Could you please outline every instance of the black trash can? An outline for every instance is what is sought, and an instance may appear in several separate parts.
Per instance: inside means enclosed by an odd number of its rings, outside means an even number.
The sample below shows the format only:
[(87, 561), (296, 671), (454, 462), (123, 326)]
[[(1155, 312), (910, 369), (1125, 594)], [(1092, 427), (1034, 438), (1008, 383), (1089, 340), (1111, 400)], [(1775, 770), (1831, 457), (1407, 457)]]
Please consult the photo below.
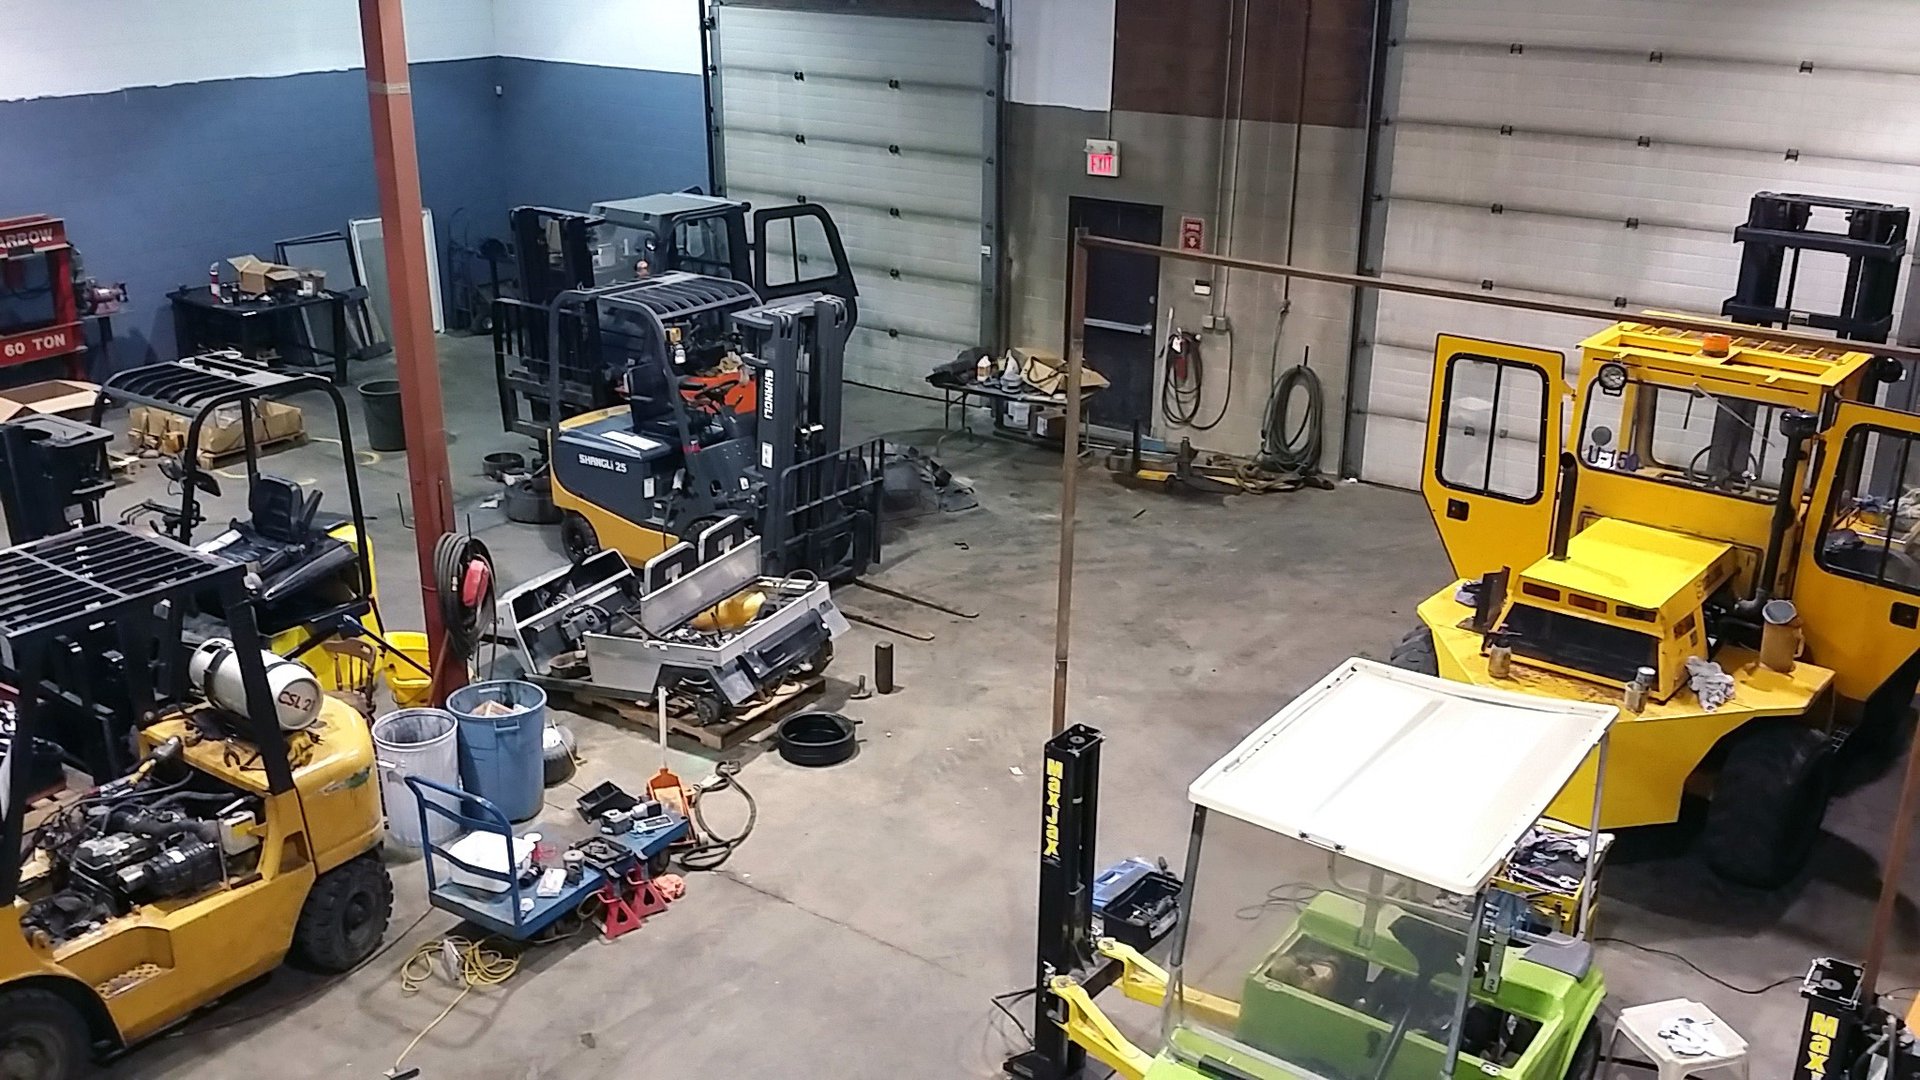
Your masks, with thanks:
[(368, 447), (377, 451), (403, 451), (406, 447), (401, 408), (401, 384), (396, 379), (369, 380), (358, 388), (362, 401)]

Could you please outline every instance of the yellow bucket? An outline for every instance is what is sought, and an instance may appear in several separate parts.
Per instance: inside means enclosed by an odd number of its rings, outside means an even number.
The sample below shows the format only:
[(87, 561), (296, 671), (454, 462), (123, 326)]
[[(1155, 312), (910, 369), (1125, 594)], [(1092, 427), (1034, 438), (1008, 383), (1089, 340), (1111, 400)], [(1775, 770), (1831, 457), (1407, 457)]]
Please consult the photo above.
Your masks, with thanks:
[[(387, 640), (393, 647), (384, 654), (382, 666), (386, 682), (396, 705), (402, 708), (423, 705), (431, 698), (431, 678), (419, 669), (431, 667), (431, 655), (427, 636), (424, 632), (399, 631), (386, 634)], [(418, 668), (396, 654), (403, 654), (418, 664)]]

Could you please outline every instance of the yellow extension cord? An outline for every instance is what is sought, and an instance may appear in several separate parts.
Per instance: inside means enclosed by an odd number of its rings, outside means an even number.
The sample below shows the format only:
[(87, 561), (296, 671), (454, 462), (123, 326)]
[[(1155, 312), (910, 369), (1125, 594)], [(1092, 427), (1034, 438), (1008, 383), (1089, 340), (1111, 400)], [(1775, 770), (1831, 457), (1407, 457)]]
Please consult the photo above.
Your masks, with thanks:
[(414, 995), (432, 979), (439, 962), (451, 948), (458, 961), (457, 981), (462, 987), (460, 994), (432, 1021), (418, 1033), (396, 1059), (390, 1073), (397, 1073), (405, 1059), (429, 1033), (453, 1011), (475, 987), (491, 988), (502, 984), (518, 971), (520, 954), (489, 946), (496, 939), (492, 937), (475, 940), (451, 935), (428, 941), (418, 947), (399, 968), (403, 994)]

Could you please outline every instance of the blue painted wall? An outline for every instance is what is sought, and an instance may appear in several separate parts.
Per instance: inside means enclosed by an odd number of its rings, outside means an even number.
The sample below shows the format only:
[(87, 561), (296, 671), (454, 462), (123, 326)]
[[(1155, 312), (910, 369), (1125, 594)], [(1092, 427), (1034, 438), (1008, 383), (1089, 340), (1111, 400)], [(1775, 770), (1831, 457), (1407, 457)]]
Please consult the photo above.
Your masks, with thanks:
[(697, 75), (502, 57), (498, 58), (504, 138), (512, 153), (508, 194), (512, 203), (584, 210), (596, 201), (709, 185), (702, 79)]
[[(377, 215), (363, 71), (353, 70), (139, 88), (104, 94), (0, 102), (0, 216), (40, 212), (62, 216), (92, 275), (128, 284), (133, 300), (114, 320), (116, 368), (174, 356), (167, 292), (182, 284), (205, 284), (208, 263), (249, 252), (270, 258), (275, 240), (344, 228), (347, 219)], [(445, 242), (507, 236), (507, 209), (524, 203), (586, 209), (593, 201), (707, 184), (701, 79), (688, 75), (498, 57), (413, 64), (411, 75), (424, 200), (435, 215), (446, 283)]]
[[(173, 357), (173, 333), (165, 294), (183, 283), (205, 284), (209, 263), (248, 251), (270, 259), (275, 240), (343, 228), (348, 218), (377, 216), (364, 71), (340, 71), (130, 89), (112, 93), (0, 102), (0, 182), (0, 216), (39, 212), (61, 216), (94, 277), (127, 283), (133, 300), (114, 320), (116, 367)], [(507, 198), (503, 174), (492, 159), (501, 137), (491, 58), (414, 64), (412, 76), (424, 197), (445, 239), (448, 219), (460, 208), (491, 221), (502, 219)]]

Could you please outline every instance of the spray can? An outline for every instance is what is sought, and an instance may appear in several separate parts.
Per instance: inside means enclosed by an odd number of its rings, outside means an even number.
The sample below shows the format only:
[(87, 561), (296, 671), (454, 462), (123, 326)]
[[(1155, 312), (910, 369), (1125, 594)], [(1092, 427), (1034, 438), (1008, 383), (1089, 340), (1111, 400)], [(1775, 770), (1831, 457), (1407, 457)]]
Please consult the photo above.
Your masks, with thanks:
[(220, 271), (218, 262), (210, 263), (209, 276), (209, 289), (216, 302), (226, 302), (220, 287)]

